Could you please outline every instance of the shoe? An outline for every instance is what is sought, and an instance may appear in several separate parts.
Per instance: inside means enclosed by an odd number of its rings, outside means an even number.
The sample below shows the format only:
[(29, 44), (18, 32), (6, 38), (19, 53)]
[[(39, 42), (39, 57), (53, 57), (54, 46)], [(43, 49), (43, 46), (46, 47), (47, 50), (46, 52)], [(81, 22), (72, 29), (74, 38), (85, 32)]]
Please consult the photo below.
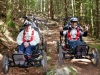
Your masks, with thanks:
[(18, 54), (18, 52), (16, 51), (12, 54)]
[(21, 60), (20, 61), (20, 65), (23, 65), (24, 64), (26, 59), (25, 58), (23, 53), (19, 53), (23, 55), (19, 55), (19, 57)]
[(25, 59), (24, 55), (22, 51), (17, 52), (16, 50), (13, 54), (15, 54), (13, 56), (15, 64), (16, 65), (20, 65), (18, 64), (23, 65), (25, 61)]
[(19, 51), (19, 54), (25, 54), (21, 51)]
[(17, 56), (18, 52), (16, 50), (13, 54), (14, 61), (16, 65), (18, 65), (20, 61), (19, 61)]

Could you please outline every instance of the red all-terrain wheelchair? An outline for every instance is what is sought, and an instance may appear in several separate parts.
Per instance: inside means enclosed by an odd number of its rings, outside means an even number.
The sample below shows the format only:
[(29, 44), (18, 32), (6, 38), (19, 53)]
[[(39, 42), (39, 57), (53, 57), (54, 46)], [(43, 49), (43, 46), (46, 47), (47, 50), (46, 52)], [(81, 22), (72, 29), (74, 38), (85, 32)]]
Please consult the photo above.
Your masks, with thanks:
[(80, 59), (87, 59), (91, 60), (94, 66), (98, 66), (99, 62), (99, 53), (97, 49), (98, 48), (90, 48), (89, 45), (87, 45), (83, 40), (84, 44), (82, 45), (80, 45), (76, 46), (74, 54), (73, 51), (70, 47), (68, 43), (68, 41), (67, 41), (65, 36), (60, 35), (60, 39), (61, 40), (57, 41), (57, 49), (59, 60), (59, 65), (62, 65), (63, 64), (62, 61), (63, 58), (67, 59), (71, 58)]

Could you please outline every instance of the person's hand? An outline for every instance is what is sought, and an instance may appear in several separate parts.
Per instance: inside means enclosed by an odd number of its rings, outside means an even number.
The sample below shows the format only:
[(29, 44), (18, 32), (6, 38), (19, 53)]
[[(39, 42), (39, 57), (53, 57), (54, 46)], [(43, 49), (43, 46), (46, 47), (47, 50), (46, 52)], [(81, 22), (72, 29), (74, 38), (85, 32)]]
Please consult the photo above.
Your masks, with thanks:
[(61, 25), (59, 28), (60, 31), (63, 31), (63, 27)]
[(88, 26), (85, 25), (85, 31), (88, 31)]
[(28, 42), (24, 42), (24, 46), (25, 48), (29, 46), (29, 43)]

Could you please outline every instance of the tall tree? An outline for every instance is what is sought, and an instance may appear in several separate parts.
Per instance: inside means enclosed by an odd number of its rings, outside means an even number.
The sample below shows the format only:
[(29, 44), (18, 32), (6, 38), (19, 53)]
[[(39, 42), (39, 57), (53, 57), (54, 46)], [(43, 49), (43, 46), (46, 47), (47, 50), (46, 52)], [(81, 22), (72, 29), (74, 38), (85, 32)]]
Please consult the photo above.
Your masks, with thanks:
[(69, 0), (64, 0), (65, 2), (64, 1), (65, 5), (65, 16), (67, 19), (68, 15), (68, 8), (67, 10), (68, 3), (67, 5), (68, 1)]
[[(95, 30), (96, 30), (96, 38), (100, 38), (100, 33), (99, 32), (100, 32), (100, 29), (99, 30), (100, 26), (99, 23), (100, 23), (100, 21), (99, 21), (99, 0), (96, 0), (96, 26), (95, 27), (97, 28)], [(99, 35), (98, 35), (99, 34)]]
[(52, 19), (54, 19), (54, 15), (53, 4), (53, 0), (50, 0), (49, 11), (49, 17)]

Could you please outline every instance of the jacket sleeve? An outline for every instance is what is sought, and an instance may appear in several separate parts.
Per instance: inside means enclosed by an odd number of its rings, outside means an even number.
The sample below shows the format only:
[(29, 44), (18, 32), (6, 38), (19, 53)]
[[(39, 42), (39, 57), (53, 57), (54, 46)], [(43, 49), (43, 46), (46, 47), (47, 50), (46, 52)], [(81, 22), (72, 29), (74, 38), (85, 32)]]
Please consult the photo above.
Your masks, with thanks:
[(68, 24), (63, 27), (63, 31), (60, 31), (60, 35), (62, 36), (65, 35), (66, 32), (64, 31), (68, 31), (70, 25)]
[(18, 35), (17, 38), (17, 44), (20, 45), (24, 42), (22, 40), (23, 32), (22, 30)]
[(83, 35), (85, 37), (88, 35), (88, 31), (85, 31)]
[(34, 40), (30, 42), (30, 45), (34, 45), (34, 46), (38, 44), (39, 42), (40, 44), (40, 40), (39, 35), (37, 31), (34, 31)]
[(82, 27), (80, 25), (81, 35), (84, 37), (86, 37), (88, 33), (88, 31), (83, 31)]

